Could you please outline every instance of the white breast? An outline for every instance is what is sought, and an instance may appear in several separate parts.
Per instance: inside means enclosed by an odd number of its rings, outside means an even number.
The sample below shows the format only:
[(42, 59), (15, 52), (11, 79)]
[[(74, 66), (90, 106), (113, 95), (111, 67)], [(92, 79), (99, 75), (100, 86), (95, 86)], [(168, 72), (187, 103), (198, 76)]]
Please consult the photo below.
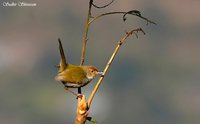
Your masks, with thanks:
[(90, 81), (95, 77), (92, 76), (87, 76), (88, 80)]

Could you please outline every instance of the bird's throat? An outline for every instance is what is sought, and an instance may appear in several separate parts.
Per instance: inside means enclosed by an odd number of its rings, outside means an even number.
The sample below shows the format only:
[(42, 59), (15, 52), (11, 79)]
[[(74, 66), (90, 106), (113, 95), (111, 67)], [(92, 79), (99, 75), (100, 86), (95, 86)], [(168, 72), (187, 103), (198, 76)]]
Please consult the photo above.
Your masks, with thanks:
[(92, 76), (86, 76), (89, 81), (90, 81), (95, 77)]

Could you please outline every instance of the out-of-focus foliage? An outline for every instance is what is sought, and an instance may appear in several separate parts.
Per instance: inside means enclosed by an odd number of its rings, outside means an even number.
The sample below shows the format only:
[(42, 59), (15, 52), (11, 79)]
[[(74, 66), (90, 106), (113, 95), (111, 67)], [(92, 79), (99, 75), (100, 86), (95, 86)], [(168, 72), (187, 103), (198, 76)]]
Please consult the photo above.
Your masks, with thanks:
[[(195, 0), (187, 0), (183, 1), (175, 0), (148, 1), (142, 0), (116, 0), (111, 6), (99, 11), (93, 8), (93, 14), (100, 14), (99, 12), (114, 10), (126, 11), (136, 9), (141, 11), (145, 17), (157, 22), (157, 26), (152, 25), (146, 26), (146, 22), (136, 17), (129, 17), (124, 23), (121, 16), (112, 16), (103, 18), (93, 23), (89, 34), (89, 38), (86, 56), (86, 64), (94, 65), (101, 69), (103, 69), (115, 45), (120, 37), (128, 30), (137, 27), (142, 27), (148, 35), (139, 35), (139, 39), (129, 38), (120, 51), (104, 80), (92, 104), (90, 114), (95, 117), (99, 123), (109, 124), (113, 123), (118, 124), (124, 123), (157, 124), (199, 124), (200, 106), (200, 49), (199, 34), (200, 30), (199, 1)], [(88, 1), (59, 0), (53, 1), (44, 0), (38, 1), (36, 7), (4, 7), (1, 1), (0, 10), (0, 124), (33, 124), (37, 123), (48, 124), (58, 123), (63, 124), (74, 122), (76, 107), (76, 98), (70, 94), (65, 92), (61, 83), (55, 81), (53, 77), (57, 74), (55, 66), (59, 61), (59, 54), (57, 40), (59, 36), (62, 40), (67, 56), (68, 61), (75, 64), (79, 64), (82, 44), (81, 39), (88, 6)], [(94, 84), (91, 84), (82, 89), (85, 94), (89, 94)], [(100, 1), (96, 0), (95, 4), (100, 5), (104, 5), (108, 1)]]

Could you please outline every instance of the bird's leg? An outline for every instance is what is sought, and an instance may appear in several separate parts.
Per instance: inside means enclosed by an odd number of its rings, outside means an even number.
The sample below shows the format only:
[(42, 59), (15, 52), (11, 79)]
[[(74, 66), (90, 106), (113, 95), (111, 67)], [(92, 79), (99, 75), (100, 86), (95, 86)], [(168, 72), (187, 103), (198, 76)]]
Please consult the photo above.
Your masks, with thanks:
[(69, 92), (76, 96), (78, 99), (79, 97), (82, 98), (82, 94), (78, 94), (71, 90), (67, 87), (65, 85), (64, 89)]

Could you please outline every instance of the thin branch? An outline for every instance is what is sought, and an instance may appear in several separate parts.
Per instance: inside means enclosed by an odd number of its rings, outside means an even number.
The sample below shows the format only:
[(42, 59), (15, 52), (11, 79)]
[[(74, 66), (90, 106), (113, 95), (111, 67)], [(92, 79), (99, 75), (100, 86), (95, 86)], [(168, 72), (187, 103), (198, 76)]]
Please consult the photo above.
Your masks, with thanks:
[(93, 22), (101, 17), (103, 17), (109, 15), (120, 14), (124, 14), (123, 17), (124, 22), (126, 19), (125, 17), (127, 14), (137, 16), (141, 18), (142, 19), (147, 21), (147, 25), (149, 23), (156, 24), (156, 23), (152, 21), (147, 18), (142, 16), (140, 12), (137, 10), (130, 10), (132, 11), (124, 12), (119, 12), (121, 11), (117, 12), (110, 12), (101, 14), (95, 17), (89, 21), (88, 25), (89, 25)]
[(127, 14), (134, 15), (139, 17), (147, 21), (146, 25), (149, 25), (147, 24), (151, 23), (156, 25), (156, 23), (152, 21), (147, 18), (142, 16), (140, 11), (136, 10), (132, 10), (127, 12), (123, 15), (123, 21), (126, 21), (127, 18), (126, 17)]
[(136, 28), (138, 29), (131, 30), (130, 32), (126, 32), (125, 36), (119, 41), (115, 49), (114, 50), (114, 51), (107, 64), (106, 67), (105, 67), (102, 75), (99, 79), (90, 96), (88, 100), (88, 108), (90, 108), (91, 103), (101, 83), (104, 78), (106, 73), (115, 57), (118, 51), (121, 46), (126, 40), (130, 35), (135, 34), (136, 34), (136, 37), (138, 32), (142, 32), (144, 34), (146, 33), (140, 28)]
[(87, 43), (88, 37), (87, 39), (88, 35), (89, 27), (89, 22), (91, 14), (91, 11), (93, 0), (90, 0), (89, 5), (88, 13), (85, 25), (85, 28), (82, 41), (83, 42), (82, 51), (80, 65), (83, 65), (84, 63), (86, 48)]
[(95, 8), (102, 9), (100, 8), (105, 8), (110, 5), (115, 1), (113, 0), (111, 2), (103, 6), (98, 6), (93, 3), (92, 4)]
[[(87, 42), (88, 38), (86, 37), (88, 37), (89, 25), (90, 27), (89, 22), (91, 15), (91, 10), (93, 2), (93, 0), (90, 0), (89, 2), (89, 6), (87, 18), (86, 19), (85, 28), (82, 40), (83, 43), (82, 48), (81, 56), (80, 65), (83, 65), (84, 63), (86, 50)], [(78, 93), (81, 94), (81, 88), (78, 88)]]

